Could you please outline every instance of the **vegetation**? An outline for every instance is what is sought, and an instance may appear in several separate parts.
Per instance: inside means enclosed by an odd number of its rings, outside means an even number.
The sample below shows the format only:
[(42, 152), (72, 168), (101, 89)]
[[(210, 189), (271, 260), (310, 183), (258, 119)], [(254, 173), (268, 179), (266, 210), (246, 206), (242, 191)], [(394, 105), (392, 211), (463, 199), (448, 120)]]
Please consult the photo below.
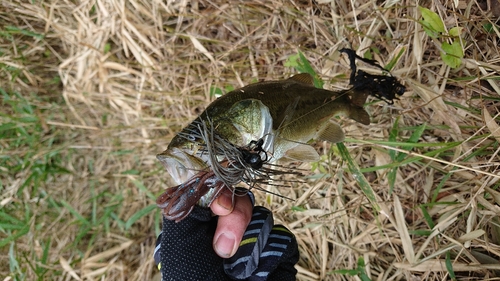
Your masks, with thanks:
[[(348, 139), (340, 145), (315, 144), (323, 157), (318, 163), (294, 163), (294, 167), (309, 170), (304, 182), (293, 183), (293, 187), (268, 187), (294, 201), (257, 191), (257, 203), (273, 210), (277, 221), (294, 231), (301, 249), (298, 280), (484, 280), (500, 276), (500, 145), (500, 89), (498, 1), (424, 1), (417, 7), (413, 1), (239, 1), (235, 3), (224, 1), (31, 1), (5, 0), (0, 3), (0, 274), (6, 280), (150, 280), (159, 276), (152, 257), (162, 218), (154, 203), (156, 196), (173, 183), (154, 156), (165, 149), (170, 139), (201, 112), (218, 95), (255, 81), (284, 79), (298, 71), (313, 72), (318, 84), (330, 89), (347, 89), (350, 70), (347, 58), (337, 50), (350, 46), (364, 57), (377, 60), (404, 83), (408, 91), (392, 105), (371, 98), (366, 107), (372, 117), (372, 125), (365, 126), (347, 119), (339, 119)], [(360, 63), (361, 68), (370, 72), (369, 67)]]

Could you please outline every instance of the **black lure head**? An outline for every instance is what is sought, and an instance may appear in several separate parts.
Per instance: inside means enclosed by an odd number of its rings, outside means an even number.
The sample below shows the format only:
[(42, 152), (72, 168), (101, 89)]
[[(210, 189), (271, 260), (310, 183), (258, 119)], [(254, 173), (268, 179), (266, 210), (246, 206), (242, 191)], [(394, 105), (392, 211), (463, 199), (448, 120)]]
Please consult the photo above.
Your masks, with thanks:
[[(264, 163), (268, 162), (268, 157), (267, 152), (263, 150), (262, 146), (264, 142), (262, 138), (256, 141), (252, 140), (247, 147), (241, 148), (239, 149), (242, 154), (242, 157), (245, 163), (249, 165), (252, 169), (257, 170), (261, 169)], [(265, 157), (266, 158), (262, 159), (261, 153), (263, 153)]]

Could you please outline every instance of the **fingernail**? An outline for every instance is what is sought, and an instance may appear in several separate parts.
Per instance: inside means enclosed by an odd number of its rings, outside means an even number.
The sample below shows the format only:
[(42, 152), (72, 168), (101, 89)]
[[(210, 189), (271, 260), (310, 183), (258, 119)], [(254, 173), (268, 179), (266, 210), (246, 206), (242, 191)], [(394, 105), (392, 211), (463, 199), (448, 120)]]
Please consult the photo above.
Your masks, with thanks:
[(234, 255), (233, 251), (235, 251), (235, 240), (234, 236), (230, 234), (222, 233), (217, 239), (215, 243), (214, 248), (216, 252), (219, 256), (224, 258), (228, 258)]
[(217, 198), (217, 204), (227, 210), (232, 210), (233, 206), (232, 198), (232, 194), (224, 192)]

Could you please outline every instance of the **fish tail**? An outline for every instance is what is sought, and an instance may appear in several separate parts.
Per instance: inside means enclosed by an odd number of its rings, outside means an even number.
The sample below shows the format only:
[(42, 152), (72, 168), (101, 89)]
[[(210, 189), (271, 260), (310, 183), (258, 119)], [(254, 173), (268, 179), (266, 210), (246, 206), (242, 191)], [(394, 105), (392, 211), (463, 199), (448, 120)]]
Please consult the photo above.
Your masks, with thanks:
[(368, 97), (370, 95), (368, 91), (356, 89), (355, 88), (350, 92), (351, 100), (352, 104), (353, 104), (360, 107), (364, 105), (365, 104)]

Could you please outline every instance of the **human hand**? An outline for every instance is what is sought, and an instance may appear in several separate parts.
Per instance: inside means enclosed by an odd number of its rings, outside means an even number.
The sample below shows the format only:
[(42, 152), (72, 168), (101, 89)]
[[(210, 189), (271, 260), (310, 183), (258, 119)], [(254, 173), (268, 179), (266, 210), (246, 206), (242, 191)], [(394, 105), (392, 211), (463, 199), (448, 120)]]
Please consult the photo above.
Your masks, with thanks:
[[(188, 217), (178, 223), (164, 219), (163, 230), (158, 239), (154, 257), (157, 264), (161, 261), (161, 269), (163, 280), (274, 280), (278, 276), (284, 280), (295, 280), (296, 271), (293, 266), (298, 260), (298, 250), (295, 238), (287, 229), (281, 226), (274, 226), (271, 212), (263, 207), (255, 207), (252, 214), (252, 201), (249, 196), (234, 196), (234, 205), (232, 191), (224, 193), (211, 204), (212, 211), (221, 217), (212, 217), (209, 209), (196, 206)], [(279, 244), (279, 248), (272, 248)]]
[(210, 206), (210, 208), (214, 214), (219, 216), (213, 242), (214, 251), (222, 258), (228, 258), (233, 256), (238, 248), (244, 233), (252, 217), (252, 212), (254, 201), (253, 194), (249, 192), (247, 196), (234, 196), (233, 190), (225, 189), (221, 194)]

